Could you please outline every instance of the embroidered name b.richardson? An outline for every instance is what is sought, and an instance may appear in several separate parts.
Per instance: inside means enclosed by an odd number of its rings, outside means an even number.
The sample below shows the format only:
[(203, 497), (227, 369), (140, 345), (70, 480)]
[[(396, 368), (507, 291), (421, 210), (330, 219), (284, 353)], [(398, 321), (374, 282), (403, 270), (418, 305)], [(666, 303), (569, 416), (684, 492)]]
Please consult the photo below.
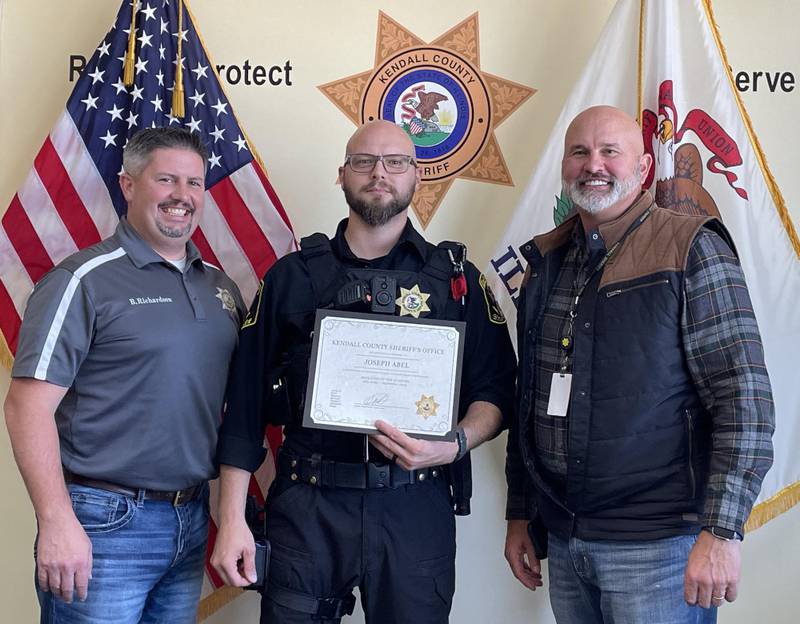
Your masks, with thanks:
[(165, 297), (159, 296), (155, 297), (151, 297), (141, 297), (129, 298), (130, 305), (139, 305), (158, 304), (173, 303), (173, 299), (170, 297)]

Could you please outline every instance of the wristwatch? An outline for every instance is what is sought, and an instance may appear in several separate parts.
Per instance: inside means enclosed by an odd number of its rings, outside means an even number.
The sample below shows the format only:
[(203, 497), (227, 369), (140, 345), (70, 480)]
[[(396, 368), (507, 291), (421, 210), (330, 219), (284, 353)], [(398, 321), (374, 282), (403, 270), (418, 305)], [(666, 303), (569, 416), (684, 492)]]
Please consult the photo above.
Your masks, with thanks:
[(455, 440), (458, 445), (458, 451), (453, 461), (453, 463), (457, 462), (466, 455), (469, 449), (465, 432), (463, 427), (457, 427), (455, 431)]
[(712, 534), (715, 538), (727, 541), (742, 541), (742, 536), (738, 532), (720, 527), (714, 526), (706, 526), (702, 528)]

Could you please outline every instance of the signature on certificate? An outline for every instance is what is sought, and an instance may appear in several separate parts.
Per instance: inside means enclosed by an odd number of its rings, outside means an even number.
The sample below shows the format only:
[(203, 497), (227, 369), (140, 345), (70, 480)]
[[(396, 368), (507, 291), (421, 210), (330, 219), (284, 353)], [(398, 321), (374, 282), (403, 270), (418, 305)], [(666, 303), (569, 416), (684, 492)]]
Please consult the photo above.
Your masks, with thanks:
[(374, 393), (364, 398), (361, 402), (361, 405), (365, 407), (379, 407), (387, 405), (390, 396), (386, 393)]

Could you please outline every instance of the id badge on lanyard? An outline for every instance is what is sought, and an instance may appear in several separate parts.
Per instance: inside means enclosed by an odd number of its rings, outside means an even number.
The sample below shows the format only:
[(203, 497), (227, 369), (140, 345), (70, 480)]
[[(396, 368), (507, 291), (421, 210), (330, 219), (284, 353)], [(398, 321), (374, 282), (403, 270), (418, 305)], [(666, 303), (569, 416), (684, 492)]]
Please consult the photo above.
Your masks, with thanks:
[(572, 373), (554, 372), (552, 375), (547, 413), (551, 416), (566, 417), (569, 404), (570, 393), (572, 381)]

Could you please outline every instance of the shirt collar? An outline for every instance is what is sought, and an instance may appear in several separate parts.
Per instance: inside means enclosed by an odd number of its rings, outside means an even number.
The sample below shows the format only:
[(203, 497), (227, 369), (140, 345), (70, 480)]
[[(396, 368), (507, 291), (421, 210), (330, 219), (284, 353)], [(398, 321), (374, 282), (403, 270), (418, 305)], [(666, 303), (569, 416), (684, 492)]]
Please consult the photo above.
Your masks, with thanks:
[(621, 215), (614, 220), (601, 224), (597, 228), (607, 248), (609, 248), (618, 242), (633, 223), (637, 219), (649, 208), (654, 204), (654, 200), (650, 192), (645, 190), (641, 194), (639, 198)]
[[(427, 249), (425, 240), (416, 230), (408, 218), (397, 243), (390, 253), (401, 246), (408, 246), (416, 250), (419, 255), (423, 260), (427, 258)], [(361, 261), (352, 251), (349, 246), (344, 235), (349, 220), (346, 218), (339, 223), (334, 237), (332, 241), (332, 247), (335, 254), (342, 259), (357, 260)]]
[[(118, 223), (114, 236), (138, 269), (150, 263), (164, 263), (168, 262), (150, 246), (128, 222), (127, 217), (123, 216)], [(198, 263), (199, 266), (205, 269), (200, 252), (190, 239), (186, 246), (187, 257), (186, 255), (187, 266)]]
[(586, 232), (581, 219), (576, 219), (572, 235), (572, 244), (576, 246), (581, 254), (587, 254), (590, 256), (600, 253), (605, 253), (607, 250), (604, 239), (598, 227)]
[[(538, 235), (521, 247), (522, 255), (530, 262), (535, 248), (542, 256), (555, 249), (572, 241), (581, 246), (585, 246), (586, 241), (574, 238), (577, 231), (583, 237), (583, 231), (578, 212), (574, 209), (564, 222), (551, 231)], [(606, 249), (610, 249), (624, 234), (628, 227), (649, 207), (654, 203), (653, 197), (649, 191), (643, 191), (637, 200), (621, 215), (614, 220), (603, 224), (593, 231), (599, 233), (599, 241)]]

